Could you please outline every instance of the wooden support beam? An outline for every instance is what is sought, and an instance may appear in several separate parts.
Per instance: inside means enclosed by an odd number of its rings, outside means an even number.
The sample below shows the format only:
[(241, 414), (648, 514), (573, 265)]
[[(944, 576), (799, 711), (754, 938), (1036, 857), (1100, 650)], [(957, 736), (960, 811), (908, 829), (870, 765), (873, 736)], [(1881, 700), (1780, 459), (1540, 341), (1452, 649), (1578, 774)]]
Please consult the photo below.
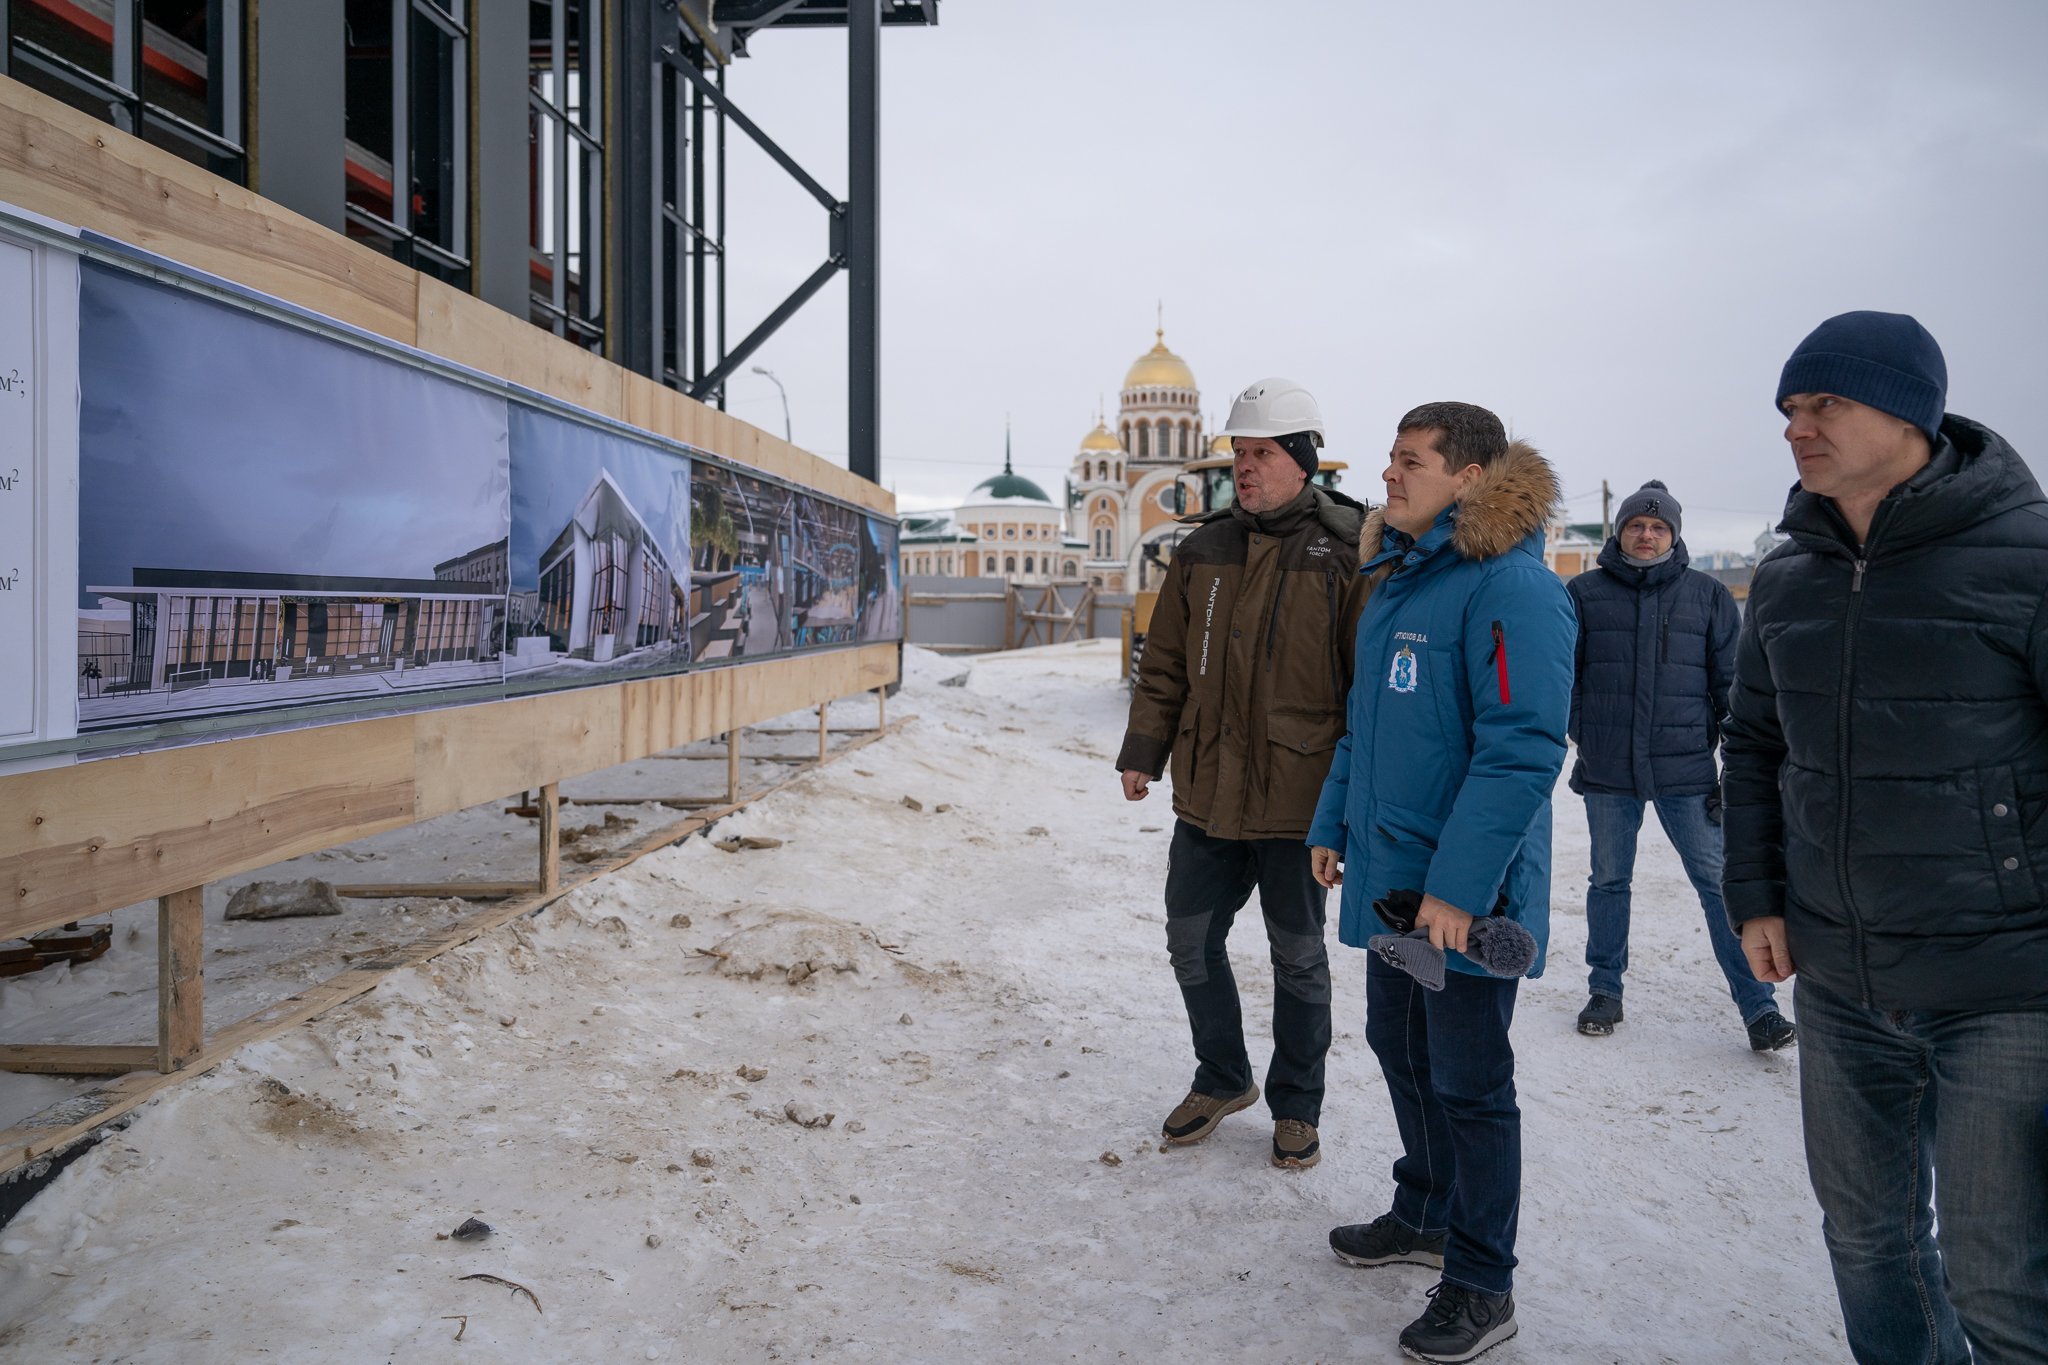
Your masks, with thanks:
[(560, 798), (558, 784), (550, 783), (542, 786), (538, 802), (539, 871), (537, 888), (543, 893), (552, 892), (560, 886)]
[(877, 644), (695, 672), (143, 752), (0, 776), (0, 940), (18, 937), (518, 793), (545, 781), (561, 782), (814, 706), (820, 697), (852, 695), (891, 681), (898, 671), (895, 645)]
[(703, 797), (598, 796), (561, 798), (561, 805), (568, 806), (656, 805), (672, 809), (695, 809), (730, 804), (729, 798), (723, 796)]
[(335, 895), (350, 899), (445, 899), (452, 898), (476, 901), (504, 899), (533, 893), (538, 888), (536, 882), (450, 882), (434, 883), (347, 884), (334, 886)]
[(727, 802), (737, 802), (740, 789), (741, 746), (741, 731), (737, 728), (727, 731)]
[(0, 1045), (0, 1072), (64, 1075), (120, 1075), (135, 1071), (147, 1071), (156, 1068), (158, 1049), (151, 1046), (49, 1045)]
[(878, 703), (877, 733), (887, 730), (886, 706), (887, 700), (887, 690), (885, 685), (875, 689)]
[(155, 1064), (157, 1071), (167, 1073), (184, 1069), (200, 1054), (204, 1043), (203, 991), (203, 887), (194, 887), (159, 898), (159, 1025)]
[(818, 705), (818, 760), (821, 764), (826, 760), (829, 750), (829, 736), (828, 715), (829, 701)]
[[(747, 754), (746, 761), (754, 762), (807, 763), (815, 761), (811, 755), (785, 755)], [(729, 755), (714, 754), (674, 754), (651, 756), (673, 761), (713, 761), (723, 759), (729, 760)]]
[[(750, 734), (757, 737), (766, 736), (809, 736), (814, 731), (809, 727), (798, 728), (788, 727), (765, 728), (759, 727), (747, 727)], [(875, 726), (831, 726), (830, 734), (869, 734), (874, 732)], [(688, 757), (685, 755), (654, 755), (650, 757)]]

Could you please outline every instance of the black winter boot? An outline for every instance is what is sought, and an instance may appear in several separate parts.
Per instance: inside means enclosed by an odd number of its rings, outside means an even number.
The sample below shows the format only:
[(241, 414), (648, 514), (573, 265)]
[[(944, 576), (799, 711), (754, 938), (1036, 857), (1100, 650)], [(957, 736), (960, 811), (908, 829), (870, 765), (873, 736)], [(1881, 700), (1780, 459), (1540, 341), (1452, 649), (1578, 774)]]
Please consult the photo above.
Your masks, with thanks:
[(1400, 1333), (1399, 1344), (1404, 1355), (1421, 1361), (1454, 1363), (1470, 1361), (1517, 1333), (1512, 1294), (1493, 1295), (1442, 1281), (1429, 1292), (1432, 1300), (1428, 1310)]
[(1746, 1029), (1752, 1051), (1762, 1052), (1779, 1050), (1792, 1045), (1796, 1040), (1795, 1026), (1776, 1010), (1771, 1010), (1747, 1025)]
[(1588, 1036), (1609, 1036), (1623, 1019), (1622, 1001), (1617, 997), (1596, 993), (1591, 996), (1587, 1005), (1582, 1009), (1577, 1018), (1577, 1031)]

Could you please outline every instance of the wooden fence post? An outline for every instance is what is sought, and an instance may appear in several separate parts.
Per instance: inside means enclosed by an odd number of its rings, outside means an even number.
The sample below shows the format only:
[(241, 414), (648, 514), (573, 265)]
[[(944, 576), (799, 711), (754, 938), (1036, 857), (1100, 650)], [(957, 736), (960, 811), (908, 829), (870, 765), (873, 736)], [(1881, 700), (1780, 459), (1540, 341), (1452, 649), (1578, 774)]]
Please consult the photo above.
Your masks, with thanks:
[(823, 762), (827, 757), (829, 748), (828, 729), (828, 711), (829, 703), (821, 703), (818, 707), (818, 761)]
[(551, 783), (541, 786), (538, 799), (539, 855), (538, 884), (541, 893), (552, 892), (560, 888), (560, 837), (559, 833), (560, 801), (558, 784)]
[(737, 803), (740, 790), (740, 770), (741, 764), (740, 729), (734, 728), (727, 731), (727, 800), (729, 804)]
[(204, 911), (203, 886), (179, 891), (159, 898), (159, 1036), (155, 1068), (166, 1074), (186, 1068), (200, 1053), (204, 1043), (203, 989), (203, 939)]

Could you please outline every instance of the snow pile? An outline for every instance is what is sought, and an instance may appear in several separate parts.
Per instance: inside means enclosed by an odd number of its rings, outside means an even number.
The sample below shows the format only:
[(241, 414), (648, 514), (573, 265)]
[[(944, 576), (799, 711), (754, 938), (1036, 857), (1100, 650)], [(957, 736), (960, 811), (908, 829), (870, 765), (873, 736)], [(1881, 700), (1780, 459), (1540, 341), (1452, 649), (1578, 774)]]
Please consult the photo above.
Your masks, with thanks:
[[(1191, 1150), (1160, 1151), (1156, 1129), (1192, 1074), (1182, 1007), (1164, 952), (1160, 895), (1171, 816), (1164, 793), (1127, 805), (1110, 767), (1126, 706), (1112, 641), (963, 660), (910, 651), (903, 731), (720, 823), (712, 837), (757, 836), (781, 845), (727, 852), (700, 838), (649, 857), (172, 1092), (68, 1171), (0, 1236), (0, 1342), (23, 1359), (463, 1359), (476, 1361), (1380, 1359), (1421, 1306), (1427, 1271), (1349, 1269), (1325, 1249), (1327, 1228), (1384, 1211), (1395, 1140), (1379, 1077), (1362, 1038), (1363, 954), (1333, 949), (1338, 1012), (1318, 1169), (1274, 1171), (1261, 1106)], [(1520, 1336), (1490, 1362), (1811, 1361), (1845, 1356), (1799, 1146), (1794, 1055), (1750, 1055), (1674, 854), (1648, 830), (1639, 866), (1628, 1022), (1612, 1040), (1578, 1038), (1586, 837), (1576, 801), (1561, 792), (1552, 972), (1524, 989), (1517, 1027), (1528, 1168), (1521, 1231)], [(1257, 1057), (1272, 1000), (1264, 937), (1251, 910), (1232, 939)], [(494, 1228), (474, 1241), (447, 1236), (471, 1217)]]

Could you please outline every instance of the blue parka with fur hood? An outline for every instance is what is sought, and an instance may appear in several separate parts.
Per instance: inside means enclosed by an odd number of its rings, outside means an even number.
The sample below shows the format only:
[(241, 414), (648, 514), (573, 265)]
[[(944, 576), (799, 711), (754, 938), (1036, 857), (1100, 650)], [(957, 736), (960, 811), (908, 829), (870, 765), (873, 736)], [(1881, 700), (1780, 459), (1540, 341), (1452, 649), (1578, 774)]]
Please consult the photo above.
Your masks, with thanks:
[[(1418, 540), (1388, 529), (1380, 555), (1360, 565), (1361, 573), (1392, 563), (1394, 570), (1373, 595), (1358, 626), (1346, 725), (1307, 842), (1344, 854), (1340, 938), (1355, 947), (1383, 930), (1370, 904), (1394, 889), (1419, 890), (1477, 916), (1500, 907), (1532, 933), (1539, 951), (1529, 976), (1541, 975), (1547, 938), (1551, 852), (1551, 795), (1564, 759), (1578, 625), (1568, 593), (1542, 560), (1544, 530), (1559, 489), (1549, 464), (1526, 443), (1517, 442)], [(1447, 955), (1450, 968), (1482, 976), (1484, 969), (1455, 951)]]

